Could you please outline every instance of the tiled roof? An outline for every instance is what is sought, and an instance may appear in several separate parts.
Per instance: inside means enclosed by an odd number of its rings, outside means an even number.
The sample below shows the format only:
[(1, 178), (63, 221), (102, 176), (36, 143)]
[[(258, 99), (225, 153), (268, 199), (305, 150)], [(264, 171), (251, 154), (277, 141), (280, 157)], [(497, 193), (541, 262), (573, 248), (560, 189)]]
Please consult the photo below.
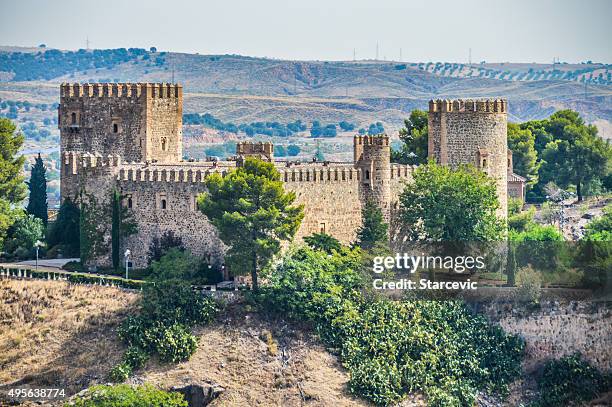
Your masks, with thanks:
[(526, 178), (523, 177), (513, 172), (508, 174), (508, 182), (526, 182)]

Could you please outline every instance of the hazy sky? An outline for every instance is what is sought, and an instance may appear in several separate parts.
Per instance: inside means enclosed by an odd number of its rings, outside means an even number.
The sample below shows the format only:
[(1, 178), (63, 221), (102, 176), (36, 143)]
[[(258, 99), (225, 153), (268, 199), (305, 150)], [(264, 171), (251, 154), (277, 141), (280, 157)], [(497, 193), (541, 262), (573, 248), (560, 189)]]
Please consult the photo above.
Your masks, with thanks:
[(199, 0), (149, 0), (145, 1), (119, 0), (0, 0), (0, 45), (34, 46), (43, 43), (55, 48), (72, 49), (84, 48), (88, 36), (91, 48), (144, 47), (156, 46), (160, 50), (209, 54), (237, 54), (292, 59), (344, 60), (353, 59), (353, 48), (358, 59), (374, 58), (379, 43), (379, 59), (399, 59), (401, 47), (404, 61), (467, 61), (470, 46), (472, 50), (472, 61), (495, 61), (551, 62), (554, 56), (569, 62), (589, 60), (612, 63), (612, 0), (440, 0), (428, 1), (398, 0)]

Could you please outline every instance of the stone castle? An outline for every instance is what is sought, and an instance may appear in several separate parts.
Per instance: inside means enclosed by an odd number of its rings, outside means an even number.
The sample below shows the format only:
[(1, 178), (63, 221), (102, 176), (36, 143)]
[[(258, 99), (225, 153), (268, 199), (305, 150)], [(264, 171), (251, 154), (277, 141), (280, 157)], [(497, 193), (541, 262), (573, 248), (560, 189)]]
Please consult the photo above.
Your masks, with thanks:
[[(236, 157), (228, 161), (187, 162), (182, 160), (182, 120), (183, 88), (174, 84), (62, 84), (60, 92), (59, 125), (61, 136), (61, 199), (76, 199), (82, 191), (94, 196), (100, 202), (108, 202), (114, 189), (122, 192), (123, 202), (137, 223), (138, 232), (124, 240), (121, 250), (130, 249), (133, 267), (145, 267), (148, 262), (147, 253), (153, 239), (170, 230), (182, 238), (183, 242), (194, 254), (207, 257), (212, 262), (223, 262), (224, 245), (218, 238), (214, 228), (196, 206), (197, 196), (205, 191), (205, 178), (214, 171), (224, 174), (240, 165), (246, 156), (254, 156), (275, 163), (286, 189), (296, 192), (296, 203), (305, 205), (305, 216), (295, 239), (317, 232), (325, 232), (347, 243), (353, 241), (361, 224), (361, 209), (369, 198), (379, 206), (387, 220), (392, 220), (399, 206), (398, 201), (403, 184), (411, 181), (414, 166), (391, 163), (389, 139), (387, 135), (354, 137), (354, 157), (352, 162), (323, 162), (275, 161), (273, 144), (242, 142), (237, 144)], [(500, 99), (490, 100), (438, 100), (429, 102), (429, 155), (440, 163), (452, 166), (467, 163), (476, 165), (496, 180), (502, 216), (506, 213), (508, 193), (519, 196), (524, 193), (524, 179), (512, 173), (512, 159), (506, 145), (507, 117), (507, 101)], [(110, 243), (108, 250), (91, 260), (92, 265), (107, 266), (111, 264)], [(110, 241), (110, 233), (105, 233), (104, 240)]]

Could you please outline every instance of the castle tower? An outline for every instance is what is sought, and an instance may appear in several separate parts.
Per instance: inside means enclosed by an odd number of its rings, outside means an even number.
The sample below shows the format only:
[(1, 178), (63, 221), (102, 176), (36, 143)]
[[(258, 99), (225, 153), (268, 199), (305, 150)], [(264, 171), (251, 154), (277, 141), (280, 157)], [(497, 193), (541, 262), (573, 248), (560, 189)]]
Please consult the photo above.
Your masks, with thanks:
[(274, 159), (274, 147), (273, 143), (269, 142), (238, 142), (236, 145), (236, 155), (240, 157), (240, 161), (241, 163), (245, 157), (252, 156), (268, 162), (272, 162)]
[(429, 102), (429, 113), (428, 122), (429, 136), (428, 147), (429, 157), (435, 159), (437, 163), (450, 166), (455, 168), (462, 164), (472, 164), (484, 171), (495, 180), (500, 204), (498, 215), (506, 218), (507, 210), (507, 185), (508, 167), (507, 130), (507, 101), (503, 99), (485, 100), (471, 100), (438, 100)]
[(354, 153), (355, 165), (361, 169), (361, 184), (364, 200), (372, 199), (381, 210), (386, 221), (389, 222), (390, 218), (391, 188), (391, 173), (389, 137), (386, 135), (378, 135), (374, 136), (354, 136)]
[[(182, 85), (160, 84), (112, 83), (96, 84), (76, 84), (62, 84), (60, 88), (60, 105), (58, 111), (58, 126), (60, 130), (61, 148), (61, 155), (72, 154), (79, 156), (90, 154), (106, 157), (118, 157), (125, 162), (142, 162), (146, 161), (177, 162), (182, 158)], [(71, 185), (77, 183), (69, 178), (76, 175), (76, 168), (62, 168), (62, 198), (74, 194)], [(66, 165), (67, 160), (62, 160), (62, 166)]]

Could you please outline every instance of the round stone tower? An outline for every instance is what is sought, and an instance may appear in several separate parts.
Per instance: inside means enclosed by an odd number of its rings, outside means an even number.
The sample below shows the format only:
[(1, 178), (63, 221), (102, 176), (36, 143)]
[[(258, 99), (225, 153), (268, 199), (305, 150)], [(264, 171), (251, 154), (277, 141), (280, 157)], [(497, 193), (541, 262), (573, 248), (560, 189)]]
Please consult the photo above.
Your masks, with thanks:
[(378, 135), (374, 136), (355, 136), (354, 141), (354, 153), (355, 165), (361, 169), (361, 183), (364, 200), (372, 199), (381, 210), (386, 221), (388, 222), (390, 217), (391, 188), (390, 186), (391, 174), (389, 137), (386, 135)]
[(455, 168), (462, 164), (472, 164), (486, 173), (495, 180), (500, 204), (498, 215), (505, 218), (507, 214), (507, 184), (508, 162), (507, 135), (507, 101), (503, 99), (483, 100), (468, 100), (433, 100), (429, 102), (428, 130), (429, 137), (428, 153), (437, 163)]

